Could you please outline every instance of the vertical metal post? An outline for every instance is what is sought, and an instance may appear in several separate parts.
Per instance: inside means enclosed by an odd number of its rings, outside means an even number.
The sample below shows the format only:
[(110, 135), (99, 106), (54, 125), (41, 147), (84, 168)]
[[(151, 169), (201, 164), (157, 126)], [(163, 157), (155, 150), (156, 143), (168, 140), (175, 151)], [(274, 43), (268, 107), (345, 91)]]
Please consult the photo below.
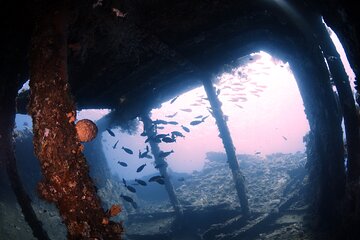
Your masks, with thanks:
[(152, 125), (152, 121), (150, 117), (146, 114), (144, 114), (141, 118), (142, 122), (143, 122), (146, 135), (150, 138), (149, 142), (152, 154), (154, 155), (156, 167), (157, 165), (161, 176), (163, 176), (165, 184), (165, 188), (167, 192), (171, 203), (174, 209), (177, 216), (178, 217), (182, 217), (183, 213), (176, 195), (172, 184), (167, 173), (167, 164), (165, 160), (161, 157), (159, 156), (160, 150), (158, 143), (154, 141), (151, 137), (156, 135), (156, 130)]
[(360, 141), (358, 119), (356, 112), (356, 107), (354, 97), (353, 97), (349, 79), (340, 58), (340, 56), (335, 47), (326, 29), (326, 27), (319, 18), (318, 21), (318, 35), (321, 42), (321, 46), (323, 53), (326, 58), (331, 76), (335, 84), (339, 96), (341, 108), (343, 114), (346, 137), (348, 159), (347, 162), (347, 176), (350, 181), (356, 181), (360, 176)]
[(212, 109), (213, 117), (215, 118), (226, 153), (230, 169), (232, 173), (235, 186), (240, 203), (242, 211), (245, 216), (249, 215), (248, 197), (247, 199), (245, 184), (244, 181), (245, 179), (243, 175), (240, 170), (237, 160), (236, 155), (235, 148), (233, 144), (232, 139), (221, 108), (221, 103), (217, 97), (216, 92), (212, 84), (211, 79), (203, 79), (203, 85), (205, 90)]

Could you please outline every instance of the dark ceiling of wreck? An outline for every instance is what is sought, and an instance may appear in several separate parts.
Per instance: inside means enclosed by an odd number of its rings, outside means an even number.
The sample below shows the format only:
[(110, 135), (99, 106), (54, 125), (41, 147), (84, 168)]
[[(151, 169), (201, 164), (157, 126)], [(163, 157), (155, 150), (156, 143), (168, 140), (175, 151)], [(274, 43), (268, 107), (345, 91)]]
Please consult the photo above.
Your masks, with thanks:
[[(94, 1), (73, 2), (70, 18), (68, 41), (68, 72), (72, 93), (79, 109), (90, 108), (109, 108), (128, 113), (133, 117), (156, 106), (182, 92), (201, 84), (199, 80), (219, 73), (229, 66), (236, 64), (238, 58), (257, 50), (265, 50), (285, 60), (290, 61), (309, 48), (309, 39), (315, 32), (311, 27), (316, 18), (322, 16), (339, 37), (343, 44), (356, 75), (359, 61), (358, 29), (354, 7), (342, 1), (270, 1), (266, 0), (250, 1), (227, 0), (223, 1), (200, 1), (186, 0), (180, 1), (152, 0)], [(5, 71), (16, 67), (21, 79), (19, 86), (28, 78), (26, 62), (33, 24), (36, 15), (46, 10), (46, 1), (25, 2), (20, 9), (17, 1), (8, 1), (1, 9), (3, 35), (1, 47), (2, 56), (1, 62)], [(125, 17), (116, 15), (116, 11), (125, 13)], [(21, 100), (18, 107), (21, 109)]]

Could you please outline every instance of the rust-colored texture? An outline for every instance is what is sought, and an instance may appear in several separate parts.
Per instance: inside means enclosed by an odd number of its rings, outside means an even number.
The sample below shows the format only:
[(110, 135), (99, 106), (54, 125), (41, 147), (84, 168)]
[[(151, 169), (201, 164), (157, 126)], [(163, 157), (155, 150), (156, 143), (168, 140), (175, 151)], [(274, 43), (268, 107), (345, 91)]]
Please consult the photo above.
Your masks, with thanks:
[(77, 138), (74, 121), (75, 105), (69, 90), (67, 71), (67, 23), (68, 19), (65, 1), (48, 2), (44, 1), (42, 6), (46, 6), (38, 16), (33, 35), (30, 53), (30, 80), (31, 98), (29, 108), (33, 121), (34, 143), (34, 151), (40, 162), (43, 176), (42, 180), (37, 187), (42, 199), (55, 203), (68, 230), (68, 239), (120, 239), (123, 229), (121, 223), (116, 223), (108, 220), (108, 216), (102, 207), (101, 203), (89, 174), (89, 168), (81, 149), (81, 144)]

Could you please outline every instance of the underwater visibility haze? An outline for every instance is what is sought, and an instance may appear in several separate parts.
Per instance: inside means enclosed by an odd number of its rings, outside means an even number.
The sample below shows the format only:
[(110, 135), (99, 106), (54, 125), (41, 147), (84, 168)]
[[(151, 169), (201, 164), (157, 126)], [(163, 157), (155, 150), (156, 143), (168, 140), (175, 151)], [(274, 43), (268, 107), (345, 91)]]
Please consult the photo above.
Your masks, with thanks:
[[(77, 119), (89, 119), (97, 124), (97, 136), (92, 142), (83, 142), (83, 152), (88, 162), (90, 175), (96, 186), (96, 191), (107, 214), (102, 223), (108, 225), (109, 221), (122, 222), (124, 228), (123, 239), (134, 240), (174, 240), (285, 239), (322, 239), (322, 235), (313, 231), (311, 227), (314, 221), (309, 213), (309, 200), (317, 189), (308, 191), (309, 175), (308, 158), (314, 156), (309, 123), (304, 111), (304, 105), (297, 82), (289, 64), (263, 51), (258, 51), (237, 59), (238, 66), (227, 66), (223, 73), (213, 78), (211, 91), (200, 85), (188, 91), (169, 93), (172, 97), (146, 114), (116, 125), (111, 122), (113, 111), (109, 109), (84, 109), (77, 112)], [(38, 161), (34, 155), (32, 124), (30, 116), (17, 114), (15, 134), (17, 169), (35, 216), (46, 233), (46, 239), (62, 240), (67, 238), (67, 230), (56, 207), (39, 198), (37, 190), (42, 177)], [(0, 189), (0, 239), (36, 239), (12, 191), (12, 183), (1, 173), (1, 181), (4, 187)], [(346, 69), (350, 79), (355, 77), (347, 63)], [(21, 92), (28, 88), (27, 82)]]
[[(105, 207), (110, 209), (113, 203), (121, 204), (122, 212), (113, 218), (124, 221), (125, 230), (125, 239), (157, 239), (156, 235), (172, 239), (199, 239), (200, 235), (209, 237), (203, 239), (211, 239), (220, 233), (227, 234), (226, 230), (212, 229), (211, 225), (224, 223), (224, 229), (235, 227), (225, 222), (235, 217), (241, 210), (222, 141), (204, 88), (198, 87), (162, 103), (160, 107), (152, 110), (150, 116), (157, 135), (151, 139), (144, 132), (144, 126), (141, 117), (134, 120), (135, 130), (129, 131), (120, 127), (105, 126), (96, 138), (102, 149), (85, 143), (85, 147), (102, 152), (109, 175), (93, 177), (98, 185), (98, 193)], [(250, 209), (260, 215), (271, 211), (280, 203), (282, 191), (291, 183), (293, 175), (300, 179), (304, 177), (305, 151), (304, 136), (309, 130), (301, 98), (293, 75), (288, 64), (281, 61), (264, 52), (256, 52), (239, 60), (243, 64), (218, 77), (214, 85), (234, 144), (240, 169), (245, 176)], [(150, 141), (155, 141), (166, 164), (168, 177), (183, 215), (193, 218), (191, 226), (183, 223), (185, 231), (173, 236), (173, 224), (176, 220), (172, 214), (174, 207), (169, 198), (169, 191), (165, 186), (165, 179), (159, 172), (159, 166), (151, 148)], [(40, 218), (47, 223), (44, 225), (52, 239), (64, 239), (66, 234), (56, 209), (38, 199), (37, 194), (31, 194)], [(18, 131), (24, 133), (18, 136), (18, 142), (31, 141), (31, 119), (24, 115), (18, 115), (16, 121)], [(83, 110), (78, 113), (78, 119), (85, 118), (98, 122), (109, 114), (111, 110)], [(35, 185), (27, 186), (29, 191), (34, 192)], [(96, 171), (90, 160), (90, 172)], [(284, 229), (277, 229), (279, 235)], [(19, 157), (19, 162), (27, 161)], [(31, 173), (40, 178), (39, 173)], [(19, 142), (17, 149), (23, 147)], [(300, 220), (290, 222), (298, 224)], [(30, 172), (36, 171), (31, 167)]]

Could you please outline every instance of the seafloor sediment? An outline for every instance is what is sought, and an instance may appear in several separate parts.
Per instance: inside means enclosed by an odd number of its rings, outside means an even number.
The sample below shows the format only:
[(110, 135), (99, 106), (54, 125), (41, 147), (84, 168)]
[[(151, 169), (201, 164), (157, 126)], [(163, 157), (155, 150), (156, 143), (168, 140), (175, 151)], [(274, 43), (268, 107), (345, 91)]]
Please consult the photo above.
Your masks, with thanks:
[[(184, 212), (184, 219), (176, 220), (171, 206), (166, 197), (166, 192), (162, 190), (162, 185), (154, 183), (143, 186), (134, 186), (138, 191), (134, 194), (130, 194), (119, 180), (108, 180), (106, 186), (98, 190), (105, 208), (109, 208), (113, 203), (120, 203), (123, 207), (123, 212), (113, 220), (123, 221), (125, 228), (124, 239), (130, 240), (143, 239), (234, 239), (239, 236), (243, 239), (315, 239), (305, 200), (306, 170), (305, 171), (306, 155), (300, 152), (293, 154), (278, 153), (266, 156), (256, 155), (238, 155), (238, 160), (246, 181), (251, 217), (246, 221), (242, 220), (241, 210), (232, 179), (231, 173), (227, 164), (225, 153), (208, 153), (206, 163), (203, 169), (180, 178), (176, 172), (170, 175), (174, 184), (179, 201)], [(7, 194), (6, 198), (1, 198), (0, 236), (10, 239), (34, 239), (29, 228), (24, 220), (19, 207), (15, 202), (12, 194)], [(55, 208), (40, 200), (35, 198), (33, 204), (35, 211), (42, 222), (51, 239), (66, 239), (66, 231)], [(134, 207), (119, 196), (123, 194), (129, 195), (137, 202), (138, 208), (134, 209)], [(157, 199), (153, 199), (152, 190), (156, 192)], [(1, 193), (6, 195), (5, 191), (12, 191), (4, 188)]]

